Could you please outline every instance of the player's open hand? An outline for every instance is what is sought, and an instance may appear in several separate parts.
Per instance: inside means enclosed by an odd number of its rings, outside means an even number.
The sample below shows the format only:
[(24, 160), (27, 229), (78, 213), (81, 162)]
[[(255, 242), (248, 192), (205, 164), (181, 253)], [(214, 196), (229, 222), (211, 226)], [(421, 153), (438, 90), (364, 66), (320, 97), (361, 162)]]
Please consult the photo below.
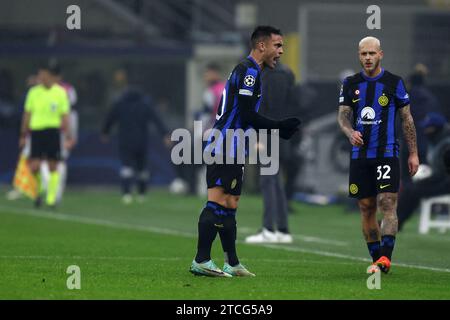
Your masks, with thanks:
[(408, 166), (410, 175), (413, 176), (417, 173), (419, 166), (419, 159), (417, 154), (410, 154), (408, 158)]
[(351, 134), (349, 138), (350, 142), (353, 146), (360, 147), (364, 145), (364, 141), (363, 141), (361, 132), (354, 130)]

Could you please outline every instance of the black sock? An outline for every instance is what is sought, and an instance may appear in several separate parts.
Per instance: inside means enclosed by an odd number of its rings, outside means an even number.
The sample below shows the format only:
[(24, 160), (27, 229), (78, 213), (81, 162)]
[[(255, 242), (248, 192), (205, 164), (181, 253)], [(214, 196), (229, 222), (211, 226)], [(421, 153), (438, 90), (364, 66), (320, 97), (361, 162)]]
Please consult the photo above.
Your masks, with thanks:
[(235, 209), (226, 209), (227, 213), (223, 220), (223, 228), (219, 228), (219, 234), (221, 241), (225, 257), (225, 261), (232, 266), (235, 266), (239, 264), (239, 260), (237, 256), (236, 247), (236, 240), (237, 232), (236, 221), (235, 217), (236, 211)]
[(385, 235), (381, 237), (381, 245), (380, 254), (381, 256), (385, 256), (391, 260), (391, 258), (395, 243), (395, 236), (389, 235)]
[(289, 233), (288, 228), (279, 228), (278, 231), (282, 233), (288, 234)]
[(145, 194), (147, 190), (147, 180), (145, 179), (138, 179), (137, 182), (137, 186), (139, 195), (145, 195)]
[(217, 228), (214, 224), (218, 224), (219, 220), (215, 214), (213, 209), (207, 206), (205, 206), (199, 218), (198, 227), (198, 236), (197, 253), (195, 259), (196, 263), (202, 263), (207, 261), (211, 259), (211, 250), (212, 244), (216, 236), (217, 232)]
[(121, 184), (122, 194), (131, 194), (131, 190), (132, 178), (123, 178), (122, 176), (121, 180)]
[(149, 176), (148, 172), (145, 170), (140, 170), (137, 175), (137, 177), (136, 182), (139, 195), (143, 195), (146, 193), (148, 184)]
[(367, 246), (370, 254), (373, 260), (373, 262), (376, 262), (380, 257), (380, 241), (376, 241), (374, 242), (367, 242)]

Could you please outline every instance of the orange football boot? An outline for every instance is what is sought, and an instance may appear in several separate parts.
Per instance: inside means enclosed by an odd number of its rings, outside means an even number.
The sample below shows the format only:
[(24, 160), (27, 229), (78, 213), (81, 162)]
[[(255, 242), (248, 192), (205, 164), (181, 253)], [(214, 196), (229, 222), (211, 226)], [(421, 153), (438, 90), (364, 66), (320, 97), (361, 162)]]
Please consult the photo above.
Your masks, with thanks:
[(373, 264), (377, 266), (382, 272), (387, 273), (389, 272), (391, 265), (391, 261), (386, 256), (382, 256)]

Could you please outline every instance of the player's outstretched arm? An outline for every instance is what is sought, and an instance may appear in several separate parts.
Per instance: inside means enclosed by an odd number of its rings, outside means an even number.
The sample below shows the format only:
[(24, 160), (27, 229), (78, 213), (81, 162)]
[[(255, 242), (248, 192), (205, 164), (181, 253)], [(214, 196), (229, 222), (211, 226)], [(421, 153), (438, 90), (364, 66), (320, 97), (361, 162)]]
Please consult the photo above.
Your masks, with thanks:
[(350, 142), (353, 146), (361, 146), (365, 144), (362, 138), (362, 134), (358, 131), (354, 130), (351, 123), (353, 116), (353, 112), (351, 107), (344, 105), (340, 105), (338, 115), (338, 122), (340, 127), (343, 132), (348, 138)]
[(238, 103), (242, 121), (244, 125), (251, 125), (255, 130), (262, 129), (280, 129), (280, 137), (284, 139), (288, 139), (297, 131), (300, 124), (300, 120), (296, 118), (289, 118), (284, 120), (278, 121), (262, 116), (255, 111), (252, 105), (252, 98), (240, 95)]
[(418, 170), (419, 162), (417, 146), (416, 131), (414, 123), (413, 118), (410, 111), (410, 104), (401, 108), (400, 109), (400, 114), (402, 121), (402, 126), (404, 138), (408, 147), (409, 155), (408, 162), (409, 172), (411, 176), (414, 176)]

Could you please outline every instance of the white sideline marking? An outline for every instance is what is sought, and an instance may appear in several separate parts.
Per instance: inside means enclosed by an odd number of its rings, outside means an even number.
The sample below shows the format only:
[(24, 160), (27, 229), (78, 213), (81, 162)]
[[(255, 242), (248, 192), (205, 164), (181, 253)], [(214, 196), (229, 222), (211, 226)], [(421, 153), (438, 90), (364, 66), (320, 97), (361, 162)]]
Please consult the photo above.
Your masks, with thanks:
[(0, 206), (0, 209), (7, 210), (11, 213), (21, 215), (26, 215), (46, 218), (64, 221), (69, 221), (95, 225), (111, 227), (123, 229), (144, 231), (148, 232), (152, 232), (162, 234), (181, 236), (189, 237), (193, 237), (194, 234), (169, 229), (153, 227), (149, 226), (144, 226), (132, 224), (128, 224), (119, 222), (115, 222), (108, 220), (85, 217), (81, 216), (49, 211), (41, 210), (25, 209), (21, 209), (4, 206)]
[[(46, 218), (64, 221), (69, 221), (87, 224), (111, 227), (115, 228), (151, 232), (155, 233), (189, 237), (189, 238), (196, 237), (196, 234), (178, 231), (169, 229), (143, 226), (115, 222), (107, 220), (90, 218), (79, 216), (41, 210), (25, 209), (21, 209), (0, 205), (0, 209), (7, 210), (11, 213), (19, 215), (26, 215)], [(259, 245), (266, 248), (306, 253), (351, 260), (365, 262), (371, 262), (371, 260), (366, 258), (357, 257), (336, 253), (318, 250), (306, 249), (288, 246), (265, 244)], [(394, 266), (441, 272), (450, 273), (450, 269), (408, 264), (402, 263), (393, 263)]]
[[(371, 263), (372, 261), (371, 259), (358, 257), (342, 254), (318, 250), (312, 250), (299, 248), (268, 244), (263, 244), (261, 246), (273, 249), (280, 249), (288, 251), (307, 253), (317, 254), (318, 255), (338, 258)], [(450, 273), (450, 269), (444, 268), (439, 268), (426, 266), (406, 264), (404, 263), (392, 263), (393, 266), (398, 266), (402, 267), (418, 269), (434, 271)]]

